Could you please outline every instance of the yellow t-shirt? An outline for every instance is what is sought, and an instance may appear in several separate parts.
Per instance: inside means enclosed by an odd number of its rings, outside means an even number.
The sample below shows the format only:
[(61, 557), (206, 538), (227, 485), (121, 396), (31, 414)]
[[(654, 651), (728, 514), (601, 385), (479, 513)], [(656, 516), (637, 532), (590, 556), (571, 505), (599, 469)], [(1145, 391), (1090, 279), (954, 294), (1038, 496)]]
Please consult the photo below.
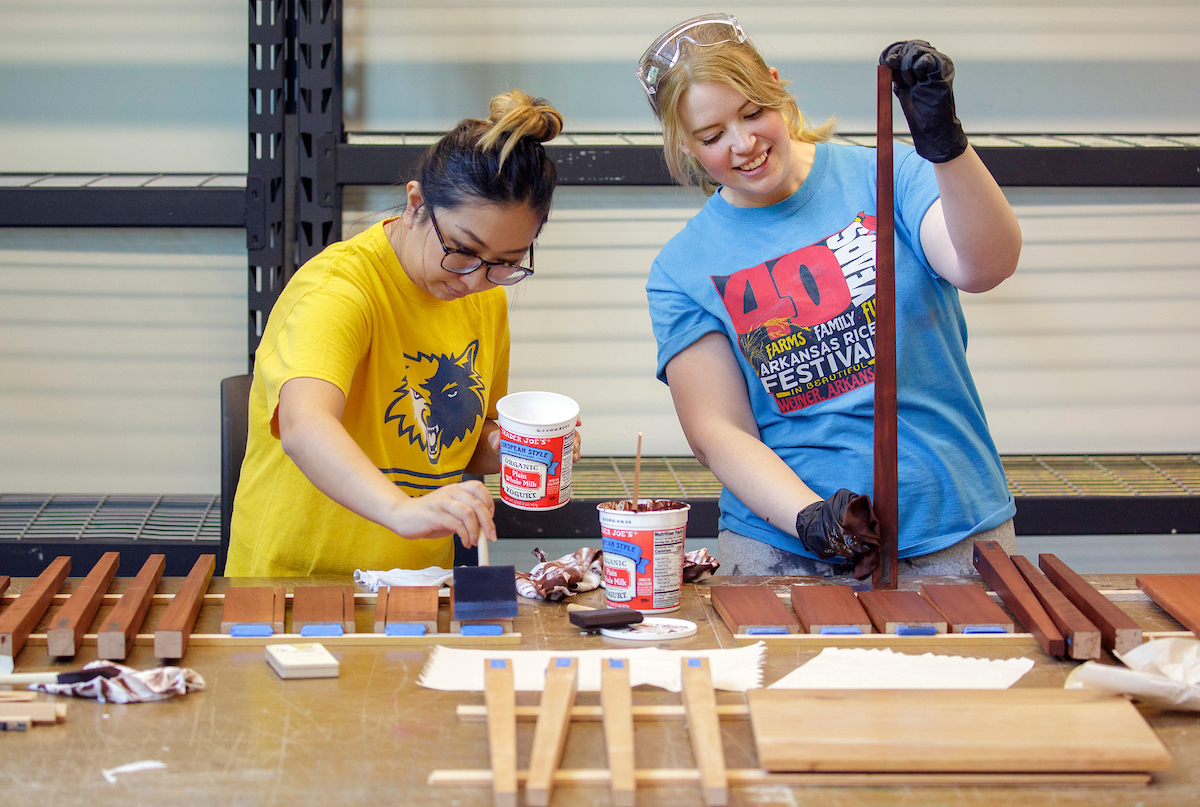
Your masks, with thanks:
[(380, 224), (349, 240), (332, 245), (298, 270), (275, 303), (257, 351), (250, 397), (248, 442), (235, 501), (226, 573), (230, 576), (287, 576), (352, 573), (356, 569), (450, 567), (454, 555), (450, 537), (410, 541), (344, 508), (320, 492), (282, 451), (277, 423), (280, 388), (294, 377), (318, 378), (334, 384), (347, 396), (342, 424), (375, 465), (407, 494), (417, 496), (459, 480), (478, 443), (485, 418), (496, 418), (496, 402), (506, 393), (509, 358), (507, 304), (504, 289), (497, 288), (448, 302), (435, 299), (418, 288), (405, 273)]

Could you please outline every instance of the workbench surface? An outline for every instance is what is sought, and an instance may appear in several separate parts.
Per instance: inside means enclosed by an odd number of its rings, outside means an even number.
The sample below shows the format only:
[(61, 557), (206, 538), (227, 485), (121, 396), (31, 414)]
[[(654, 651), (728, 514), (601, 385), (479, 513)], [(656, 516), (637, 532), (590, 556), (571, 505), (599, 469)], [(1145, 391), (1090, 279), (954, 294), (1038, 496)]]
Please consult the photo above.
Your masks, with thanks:
[[(182, 663), (204, 675), (206, 690), (160, 703), (116, 705), (72, 698), (65, 723), (0, 734), (0, 779), (3, 805), (211, 805), (404, 804), (491, 805), (491, 788), (428, 788), (425, 779), (432, 769), (489, 767), (485, 723), (459, 721), (455, 711), (458, 704), (483, 704), (483, 694), (426, 690), (415, 683), (428, 656), (428, 647), (331, 646), (342, 662), (337, 679), (282, 680), (268, 667), (260, 647), (192, 646)], [(1174, 766), (1146, 787), (1075, 787), (797, 788), (775, 785), (730, 788), (730, 804), (911, 805), (948, 804), (1027, 805), (1175, 805), (1200, 803), (1200, 715), (1149, 712), (1146, 716), (1174, 757)], [(521, 649), (589, 649), (632, 644), (582, 635), (567, 621), (565, 605), (538, 604), (522, 599), (516, 628), (522, 633)], [(1075, 663), (1050, 659), (1031, 638), (1027, 644), (948, 646), (926, 643), (904, 652), (937, 652), (995, 658), (1029, 656), (1037, 662), (1017, 687), (1060, 687)], [(693, 767), (690, 743), (682, 720), (636, 723), (637, 767)], [(687, 586), (678, 616), (698, 623), (697, 635), (660, 646), (675, 650), (736, 646), (709, 603), (705, 584)], [(606, 767), (600, 723), (574, 723), (561, 764), (565, 769)], [(721, 727), (728, 767), (758, 767), (749, 720), (724, 719)], [(54, 663), (43, 644), (28, 645), (17, 658), (17, 672), (73, 669), (95, 658), (94, 641), (72, 663)], [(771, 647), (767, 650), (764, 683), (771, 683), (820, 652), (820, 647)], [(699, 786), (639, 788), (639, 805), (702, 805)], [(577, 807), (610, 804), (608, 788), (556, 786), (552, 803)], [(1121, 603), (1146, 630), (1180, 630), (1178, 624), (1150, 602)], [(100, 771), (142, 760), (162, 760), (168, 768), (121, 775), (110, 785)], [(679, 704), (679, 695), (643, 687), (634, 691), (634, 703)], [(218, 633), (221, 607), (205, 604), (195, 633)], [(765, 582), (782, 591), (799, 578), (715, 578), (710, 584)], [(532, 723), (518, 726), (519, 767), (526, 767), (533, 734)], [(344, 579), (269, 580), (238, 579), (236, 585), (346, 583)], [(138, 645), (126, 663), (139, 668), (157, 666), (152, 647)], [(362, 600), (356, 613), (358, 631), (372, 631), (373, 600)], [(1133, 576), (1090, 577), (1102, 588), (1133, 589)], [(952, 578), (901, 578), (901, 588), (916, 588), (920, 582), (967, 582)], [(166, 606), (155, 604), (141, 633), (148, 633)], [(577, 596), (583, 604), (601, 605), (601, 591)], [(718, 703), (745, 702), (741, 694), (718, 692)], [(176, 591), (183, 579), (165, 577), (159, 591)], [(113, 606), (106, 602), (93, 622), (93, 632)], [(580, 693), (578, 704), (598, 703), (597, 693)], [(8, 595), (19, 593), (31, 580), (15, 579)], [(518, 693), (518, 703), (536, 703), (536, 693)], [(52, 606), (35, 633), (44, 633), (56, 606)], [(214, 578), (211, 591), (221, 592), (231, 581)], [(112, 590), (120, 592), (131, 578), (118, 578)], [(64, 591), (71, 591), (82, 578), (70, 578)]]

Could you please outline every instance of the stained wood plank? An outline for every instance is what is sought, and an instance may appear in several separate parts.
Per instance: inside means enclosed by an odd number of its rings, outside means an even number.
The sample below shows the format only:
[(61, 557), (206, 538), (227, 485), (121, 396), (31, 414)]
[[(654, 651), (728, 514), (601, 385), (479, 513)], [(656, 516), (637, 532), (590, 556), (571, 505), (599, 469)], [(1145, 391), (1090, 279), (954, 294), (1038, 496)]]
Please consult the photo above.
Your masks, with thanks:
[(1053, 554), (1040, 554), (1039, 566), (1048, 579), (1091, 621), (1100, 629), (1103, 647), (1120, 654), (1143, 644), (1143, 629), (1127, 614)]
[(1138, 576), (1135, 580), (1135, 584), (1162, 608), (1195, 635), (1200, 636), (1200, 575), (1188, 574), (1179, 575), (1148, 575)]
[(711, 587), (711, 603), (732, 633), (795, 633), (799, 631), (799, 621), (787, 609), (771, 589), (765, 586), (720, 586)]
[(234, 625), (269, 624), (276, 633), (282, 633), (284, 629), (284, 607), (286, 603), (286, 590), (282, 587), (236, 587), (226, 589), (221, 624), (221, 633), (230, 633)]
[[(354, 589), (350, 586), (297, 586), (293, 589), (292, 602), (292, 633), (298, 633), (305, 627), (311, 625), (340, 625), (345, 633), (354, 633), (353, 609)], [(347, 605), (350, 605), (347, 619)]]
[(1008, 690), (751, 690), (747, 694), (760, 763), (766, 771), (834, 771), (852, 773), (897, 772), (976, 773), (1111, 773), (1160, 771), (1171, 767), (1171, 756), (1141, 714), (1126, 698), (1085, 690), (1015, 688)]
[(634, 807), (636, 800), (636, 787), (632, 695), (630, 686), (629, 661), (622, 659), (604, 659), (601, 665), (601, 701), (606, 753), (611, 779), (611, 796), (614, 807)]
[(1075, 660), (1093, 660), (1099, 658), (1102, 650), (1100, 631), (1024, 556), (1017, 555), (1010, 557), (1014, 565), (1033, 591), (1037, 598), (1065, 639), (1067, 655)]
[(54, 658), (73, 657), (81, 645), (81, 641), (97, 611), (120, 565), (120, 557), (118, 552), (106, 552), (99, 560), (67, 601), (55, 614), (47, 633), (47, 653)]
[(571, 711), (576, 696), (578, 680), (578, 664), (575, 658), (552, 658), (546, 672), (546, 677), (541, 699), (529, 765), (529, 772), (526, 784), (526, 803), (532, 807), (549, 807), (554, 783), (554, 774), (558, 767), (567, 736)]
[(51, 601), (61, 588), (70, 570), (72, 559), (68, 556), (60, 556), (55, 559), (16, 600), (0, 616), (0, 655), (16, 658), (29, 635), (47, 610)]
[(155, 628), (154, 641), (155, 656), (162, 659), (181, 659), (187, 650), (188, 641), (215, 569), (215, 554), (205, 554), (198, 558), (181, 588), (163, 614)]
[(993, 541), (975, 541), (973, 553), (973, 562), (976, 569), (985, 582), (998, 594), (1006, 606), (1035, 638), (1049, 656), (1063, 656), (1065, 652), (1065, 639), (1000, 545)]
[[(405, 623), (425, 626), (427, 633), (436, 633), (438, 629), (438, 609), (439, 605), (438, 586), (404, 586), (390, 588), (386, 608), (384, 625)], [(380, 627), (377, 632), (384, 632)]]
[(1014, 632), (1014, 624), (1008, 616), (987, 594), (982, 587), (974, 585), (935, 585), (921, 585), (920, 594), (946, 618), (949, 633), (975, 632), (996, 629), (1009, 633)]
[(883, 633), (892, 634), (901, 633), (907, 630), (920, 630), (930, 628), (936, 633), (943, 634), (947, 632), (947, 624), (943, 616), (919, 594), (913, 591), (883, 590), (860, 591), (857, 597), (877, 630)]
[(492, 773), (493, 801), (495, 807), (517, 807), (517, 760), (514, 675), (511, 662), (506, 659), (486, 659), (485, 663), (485, 700), (487, 711), (489, 746)]
[(6, 592), (9, 587), (10, 583), (10, 577), (6, 575), (0, 575), (0, 597)]
[(374, 633), (384, 633), (386, 628), (389, 594), (391, 587), (380, 585), (377, 590), (375, 614), (374, 619)]
[(97, 654), (99, 659), (114, 660), (125, 659), (144, 621), (165, 568), (165, 554), (151, 554), (102, 625), (97, 635)]
[(873, 629), (869, 618), (856, 597), (852, 588), (848, 586), (803, 585), (793, 585), (791, 589), (791, 600), (803, 631), (810, 634), (819, 634), (823, 632), (837, 633), (847, 628), (857, 628), (862, 634), (870, 634)]
[(682, 669), (682, 698), (686, 714), (688, 731), (696, 765), (700, 772), (700, 782), (705, 802), (710, 807), (719, 807), (728, 803), (728, 780), (709, 661), (705, 658), (685, 658), (681, 659)]

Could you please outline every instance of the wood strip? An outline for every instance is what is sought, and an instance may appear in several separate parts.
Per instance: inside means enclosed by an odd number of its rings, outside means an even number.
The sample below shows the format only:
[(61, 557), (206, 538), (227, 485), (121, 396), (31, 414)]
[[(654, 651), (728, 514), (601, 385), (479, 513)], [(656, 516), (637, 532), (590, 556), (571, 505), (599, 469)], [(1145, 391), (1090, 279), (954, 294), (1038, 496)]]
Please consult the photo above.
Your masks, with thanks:
[(636, 789), (632, 695), (630, 684), (629, 663), (626, 659), (609, 659), (601, 661), (601, 690), (600, 694), (607, 760), (611, 774), (611, 797), (614, 807), (634, 807), (636, 803)]
[(685, 658), (681, 659), (682, 671), (682, 698), (695, 762), (700, 774), (700, 782), (705, 802), (710, 807), (720, 807), (728, 803), (728, 781), (709, 661), (705, 658)]
[(1100, 631), (1024, 556), (1014, 555), (1011, 560), (1065, 639), (1067, 653), (1071, 659), (1090, 660), (1099, 659), (1102, 648)]
[[(276, 633), (282, 633), (284, 629), (284, 608), (286, 604), (285, 589), (281, 587), (235, 587), (227, 589), (221, 620), (221, 633), (230, 633), (234, 625), (261, 624), (269, 624)], [(338, 607), (338, 617), (342, 610)]]
[(54, 595), (60, 590), (70, 571), (71, 561), (70, 556), (59, 556), (52, 562), (0, 617), (0, 655), (14, 658), (21, 649), (34, 628), (45, 613)]
[(438, 613), (439, 601), (437, 588), (433, 586), (407, 586), (392, 588), (389, 595), (385, 624), (407, 623), (424, 625), (428, 633), (436, 633), (438, 628)]
[(0, 575), (0, 597), (6, 592), (9, 587), (10, 583), (10, 576), (4, 575)]
[(761, 635), (739, 634), (733, 637), (735, 644), (739, 646), (761, 642), (770, 647), (792, 647), (814, 649), (829, 647), (888, 647), (903, 652), (919, 652), (929, 648), (951, 648), (961, 652), (977, 648), (982, 652), (984, 648), (1013, 647), (1035, 647), (1039, 644), (1031, 633), (1010, 633), (984, 634), (972, 633), (920, 635), (904, 635), (872, 633), (865, 635), (820, 635), (806, 634), (784, 635)]
[(112, 583), (120, 564), (119, 552), (105, 552), (69, 599), (56, 613), (47, 632), (47, 654), (57, 658), (73, 657), (98, 610), (103, 597)]
[[(348, 586), (296, 586), (293, 591), (292, 604), (292, 632), (299, 633), (305, 627), (311, 625), (327, 625), (331, 624), (341, 626), (345, 633), (354, 633), (353, 602), (353, 588)], [(285, 598), (276, 596), (276, 608), (282, 607), (287, 602)], [(349, 606), (349, 620), (347, 620), (347, 602)]]
[(1065, 639), (1000, 545), (993, 541), (975, 541), (973, 553), (973, 563), (980, 575), (1000, 597), (1004, 604), (1036, 639), (1046, 653), (1052, 656), (1063, 656), (1065, 652)]
[(554, 774), (560, 762), (568, 731), (571, 710), (577, 693), (578, 677), (578, 661), (573, 658), (552, 658), (547, 668), (544, 688), (542, 693), (529, 766), (529, 774), (526, 784), (526, 803), (532, 807), (549, 807), (554, 781)]
[(165, 554), (152, 554), (147, 559), (127, 590), (101, 626), (97, 636), (97, 654), (100, 659), (111, 660), (124, 660), (133, 644), (134, 638), (144, 622), (156, 589), (165, 570)]
[[(476, 645), (515, 646), (521, 644), (522, 634), (514, 632), (493, 636), (465, 636), (453, 633), (442, 633), (423, 636), (389, 636), (371, 633), (360, 633), (331, 637), (321, 637), (320, 643), (326, 646), (365, 647), (420, 647), (440, 644), (452, 646), (472, 646)], [(217, 633), (213, 634), (191, 634), (191, 644), (206, 647), (264, 647), (271, 644), (308, 643), (312, 639), (293, 633), (274, 634), (268, 637), (235, 637), (228, 634)], [(155, 646), (155, 634), (139, 634), (134, 637), (134, 647)], [(29, 634), (27, 645), (44, 647), (48, 638), (45, 633)], [(82, 647), (94, 647), (97, 641), (97, 634), (84, 634)]]
[(66, 703), (45, 701), (36, 701), (21, 703), (0, 703), (0, 718), (13, 717), (25, 717), (34, 723), (52, 724), (65, 719), (68, 707)]
[(183, 585), (156, 625), (154, 637), (154, 652), (158, 659), (181, 659), (187, 648), (191, 633), (215, 569), (215, 554), (205, 554), (198, 558)]
[(504, 659), (488, 659), (484, 661), (485, 692), (494, 807), (517, 807), (517, 761), (514, 677), (511, 661)]
[(873, 589), (896, 589), (898, 584), (898, 550), (899, 516), (897, 456), (897, 373), (894, 250), (892, 75), (891, 69), (880, 64), (877, 71), (877, 143), (876, 266), (874, 392), (874, 463), (872, 500), (879, 527), (879, 562), (872, 579)]
[(1135, 584), (1181, 624), (1195, 635), (1200, 636), (1200, 575), (1184, 574), (1180, 575), (1146, 575), (1135, 577)]
[(1143, 642), (1143, 631), (1133, 619), (1053, 554), (1040, 554), (1039, 566), (1048, 579), (1100, 630), (1103, 647), (1122, 655)]
[(804, 585), (792, 585), (791, 590), (791, 601), (804, 633), (821, 635), (822, 629), (857, 628), (864, 634), (870, 634), (873, 630), (871, 622), (850, 586)]
[(789, 612), (772, 590), (764, 586), (720, 586), (712, 586), (710, 597), (713, 606), (732, 633), (747, 633), (759, 631), (783, 631), (789, 633), (799, 632), (799, 623), (795, 616)]
[(979, 629), (998, 629), (1011, 634), (1014, 630), (1014, 624), (1008, 616), (987, 594), (981, 586), (966, 584), (962, 585), (921, 585), (920, 594), (947, 620), (948, 632), (962, 634), (964, 630)]
[(904, 628), (917, 629), (932, 627), (937, 634), (946, 634), (947, 624), (942, 615), (919, 594), (913, 591), (886, 590), (858, 591), (858, 599), (877, 630), (887, 634), (897, 634)]
[(386, 628), (388, 603), (389, 594), (391, 587), (380, 585), (377, 592), (375, 613), (374, 620), (374, 632), (378, 634), (384, 633)]
[[(631, 710), (631, 717), (636, 720), (683, 720), (686, 715), (683, 704), (659, 704), (657, 705), (632, 705)], [(571, 720), (578, 722), (597, 722), (603, 720), (604, 713), (601, 705), (575, 705), (571, 712)], [(465, 722), (484, 722), (487, 718), (486, 706), (461, 703), (457, 708), (456, 713), (459, 719)], [(748, 707), (744, 704), (731, 703), (727, 704), (718, 703), (717, 708), (718, 717), (726, 719), (745, 719), (749, 717)], [(537, 719), (537, 706), (517, 706), (515, 711), (516, 719), (520, 722), (532, 722)]]
[[(939, 787), (947, 786), (1016, 787), (1080, 786), (1088, 787), (1144, 786), (1152, 781), (1150, 774), (1042, 773), (1018, 774), (996, 773), (870, 773), (773, 773), (757, 769), (727, 769), (730, 784), (743, 786), (779, 785), (803, 787)], [(487, 787), (491, 781), (491, 771), (486, 769), (436, 769), (427, 776), (427, 785), (433, 787)], [(646, 786), (675, 786), (700, 781), (700, 771), (689, 768), (649, 768), (636, 771), (637, 783)], [(608, 784), (611, 778), (608, 769), (561, 769), (555, 772), (555, 783), (580, 786)], [(528, 772), (519, 769), (516, 776), (520, 782), (525, 780)]]

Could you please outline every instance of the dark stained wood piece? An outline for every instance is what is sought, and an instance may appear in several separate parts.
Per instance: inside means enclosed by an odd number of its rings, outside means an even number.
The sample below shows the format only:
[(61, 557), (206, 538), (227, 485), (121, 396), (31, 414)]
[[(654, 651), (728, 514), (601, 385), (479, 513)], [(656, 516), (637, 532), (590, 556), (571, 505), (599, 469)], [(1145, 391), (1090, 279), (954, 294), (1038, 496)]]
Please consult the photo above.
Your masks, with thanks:
[(789, 633), (798, 633), (799, 623), (795, 616), (785, 607), (773, 590), (765, 586), (729, 586), (719, 585), (710, 587), (712, 604), (732, 633), (741, 634), (753, 631), (769, 631), (782, 629)]
[(345, 633), (353, 633), (355, 629), (354, 618), (354, 588), (350, 586), (297, 586), (293, 589), (292, 606), (292, 633), (299, 633), (304, 626), (316, 624), (323, 625), (333, 624), (340, 625)]
[(283, 633), (286, 602), (286, 589), (282, 587), (235, 587), (226, 589), (221, 621), (221, 633), (230, 633), (233, 625), (254, 624), (269, 624), (276, 633)]
[(892, 88), (892, 71), (880, 64), (877, 71), (877, 222), (876, 255), (874, 425), (874, 489), (872, 499), (879, 526), (879, 562), (871, 580), (874, 589), (896, 589), (898, 584), (898, 531), (897, 408), (896, 400), (897, 384), (895, 313)]
[(975, 541), (972, 561), (976, 569), (985, 582), (998, 594), (1005, 605), (1034, 637), (1049, 656), (1062, 656), (1066, 654), (1065, 639), (1001, 546), (995, 541)]
[(67, 601), (56, 613), (47, 632), (47, 653), (53, 657), (74, 657), (120, 565), (119, 552), (106, 552), (100, 559)]
[(980, 586), (967, 584), (963, 585), (921, 585), (920, 594), (946, 618), (949, 633), (962, 633), (965, 628), (999, 628), (1010, 633), (1014, 631), (1014, 624), (1007, 614), (994, 602)]
[(378, 596), (375, 621), (375, 633), (384, 633), (388, 624), (412, 623), (425, 625), (427, 633), (438, 633), (438, 607), (439, 603), (438, 586), (402, 586), (390, 587), (380, 586)]
[(162, 659), (181, 659), (187, 648), (188, 641), (215, 569), (215, 554), (205, 554), (198, 558), (180, 590), (174, 597), (156, 626), (154, 644), (156, 657)]
[(0, 655), (14, 657), (19, 653), (29, 635), (45, 613), (54, 597), (60, 590), (70, 571), (71, 559), (68, 555), (56, 558), (16, 600), (0, 616)]
[(947, 633), (947, 624), (943, 615), (915, 591), (884, 590), (858, 591), (858, 598), (877, 630), (883, 633), (892, 634), (897, 633), (899, 627), (914, 627), (933, 626), (937, 633)]
[(1014, 555), (1011, 560), (1065, 639), (1067, 654), (1070, 658), (1078, 660), (1094, 660), (1100, 657), (1102, 648), (1100, 631), (1024, 556)]
[(135, 637), (143, 624), (159, 582), (165, 570), (165, 554), (151, 554), (126, 591), (101, 626), (97, 636), (97, 654), (99, 659), (114, 660), (124, 660), (132, 646)]
[(793, 585), (791, 589), (791, 601), (804, 633), (819, 634), (822, 628), (858, 627), (865, 635), (873, 631), (870, 620), (850, 586), (813, 585)]
[(1103, 647), (1120, 654), (1143, 644), (1143, 631), (1132, 618), (1053, 554), (1040, 554), (1039, 566), (1048, 579), (1100, 630)]
[(1200, 575), (1192, 574), (1180, 574), (1178, 575), (1148, 575), (1138, 576), (1135, 580), (1137, 587), (1193, 634), (1200, 636)]
[(8, 588), (10, 584), (10, 576), (0, 576), (0, 595), (1, 597)]

